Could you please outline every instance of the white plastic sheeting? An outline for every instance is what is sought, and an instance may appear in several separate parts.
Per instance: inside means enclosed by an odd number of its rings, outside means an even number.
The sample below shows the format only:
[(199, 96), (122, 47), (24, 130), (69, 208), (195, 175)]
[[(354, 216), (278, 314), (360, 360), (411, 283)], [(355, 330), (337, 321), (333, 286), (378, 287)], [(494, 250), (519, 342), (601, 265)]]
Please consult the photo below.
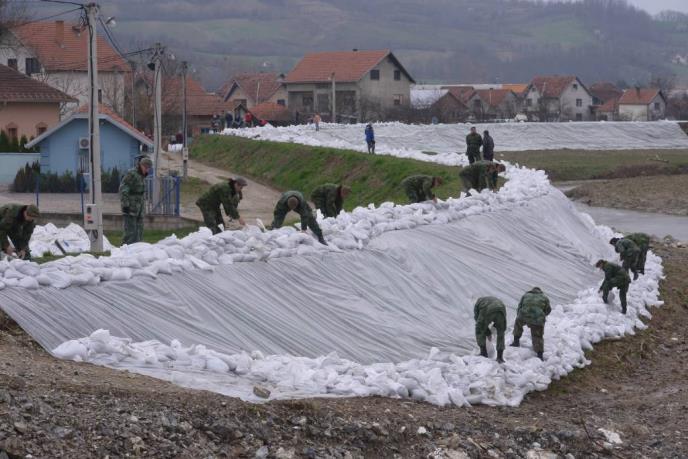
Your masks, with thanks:
[[(554, 123), (503, 123), (475, 125), (480, 133), (485, 129), (489, 130), (495, 142), (497, 152), (505, 151), (560, 150), (566, 149), (605, 150), (676, 148), (688, 148), (688, 137), (676, 122), (588, 122)], [(460, 159), (465, 157), (465, 137), (471, 125), (464, 124), (413, 125), (391, 122), (387, 123), (375, 123), (376, 153), (453, 165), (459, 164)], [(339, 124), (321, 124), (321, 130), (316, 132), (313, 126), (301, 125), (282, 127), (268, 127), (224, 130), (225, 134), (263, 140), (297, 143), (308, 145), (367, 151), (364, 133), (364, 124), (343, 125)]]

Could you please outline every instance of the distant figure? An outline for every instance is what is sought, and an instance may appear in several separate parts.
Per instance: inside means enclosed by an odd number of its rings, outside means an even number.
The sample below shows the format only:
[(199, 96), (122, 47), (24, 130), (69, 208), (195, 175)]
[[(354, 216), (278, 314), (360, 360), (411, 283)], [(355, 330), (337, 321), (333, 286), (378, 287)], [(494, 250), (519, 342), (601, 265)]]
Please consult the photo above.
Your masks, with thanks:
[(40, 216), (39, 209), (34, 205), (7, 204), (0, 207), (0, 244), (3, 254), (9, 256), (14, 256), (24, 260), (30, 260), (31, 256), (29, 245), (30, 240), (35, 227), (35, 219)]
[(219, 132), (220, 124), (220, 118), (218, 114), (214, 113), (212, 117), (211, 125), (211, 129), (216, 133)]
[(480, 355), (484, 357), (488, 357), (486, 344), (486, 340), (491, 338), (490, 325), (493, 324), (497, 332), (497, 341), (496, 345), (497, 355), (497, 362), (504, 363), (503, 354), (505, 347), (506, 315), (506, 308), (502, 301), (494, 297), (481, 297), (476, 302), (474, 308), (475, 332), (477, 343), (480, 349)]
[(650, 244), (650, 236), (644, 233), (633, 233), (625, 236), (625, 238), (630, 240), (634, 242), (638, 247), (640, 251), (637, 261), (637, 266), (636, 270), (641, 274), (645, 274), (644, 270), (648, 251)]
[(496, 191), (498, 183), (498, 174), (506, 170), (504, 164), (481, 160), (465, 167), (460, 171), (459, 175), (462, 181), (464, 191), (469, 195), (472, 188), (479, 192), (487, 188)]
[(231, 111), (227, 111), (225, 114), (225, 125), (227, 129), (232, 128), (234, 124), (234, 119), (233, 115)]
[(140, 158), (136, 167), (131, 169), (122, 179), (119, 189), (122, 213), (124, 221), (124, 232), (122, 244), (131, 244), (139, 242), (143, 239), (143, 219), (145, 203), (145, 179), (153, 165), (152, 161), (149, 157), (145, 156)]
[(317, 222), (309, 205), (300, 191), (288, 191), (283, 193), (276, 205), (274, 211), (274, 218), (270, 228), (278, 229), (282, 227), (286, 215), (292, 210), (301, 216), (301, 229), (304, 233), (309, 227), (322, 245), (327, 245), (322, 233), (322, 231)]
[(483, 136), (483, 159), (487, 161), (493, 161), (494, 157), (494, 140), (490, 135), (488, 130), (485, 130)]
[(178, 132), (175, 137), (175, 139), (177, 144), (183, 144), (184, 138), (184, 137), (182, 132)]
[(373, 127), (371, 123), (370, 123), (366, 125), (365, 132), (365, 136), (369, 155), (370, 154), (375, 154), (375, 136)]
[(351, 193), (351, 188), (347, 186), (339, 185), (329, 183), (318, 186), (311, 194), (311, 200), (314, 204), (316, 209), (320, 209), (324, 217), (330, 217), (334, 218), (338, 216), (343, 207), (343, 201)]
[(599, 290), (603, 294), (602, 298), (606, 304), (608, 301), (608, 293), (614, 288), (619, 288), (620, 300), (623, 314), (626, 314), (627, 310), (627, 292), (631, 281), (627, 271), (618, 265), (604, 260), (599, 260), (595, 266), (604, 271), (605, 277), (603, 282)]
[(321, 117), (319, 113), (316, 113), (313, 117), (313, 124), (314, 122), (316, 132), (319, 131), (321, 119)]
[(201, 211), (205, 225), (211, 230), (213, 234), (217, 234), (221, 232), (219, 225), (225, 226), (221, 211), (221, 206), (223, 207), (226, 215), (232, 219), (238, 221), (241, 226), (245, 226), (245, 222), (238, 212), (238, 206), (243, 197), (242, 190), (247, 185), (247, 181), (241, 177), (236, 177), (225, 182), (216, 184), (212, 186), (203, 194), (199, 198), (196, 202)]
[(440, 122), (439, 121), (437, 117), (438, 116), (433, 116), (431, 120), (431, 124), (436, 125)]
[(254, 119), (252, 113), (247, 111), (244, 117), (245, 126), (248, 127), (253, 127)]
[(613, 238), (608, 242), (615, 247), (615, 250), (619, 255), (622, 262), (622, 266), (624, 270), (633, 272), (634, 280), (638, 279), (638, 272), (637, 268), (638, 262), (638, 258), (640, 255), (640, 249), (633, 241), (627, 238)]
[(544, 294), (540, 288), (536, 287), (522, 296), (517, 310), (517, 316), (514, 327), (514, 339), (511, 346), (516, 347), (520, 347), (520, 339), (523, 333), (523, 327), (527, 326), (531, 329), (531, 334), (533, 349), (541, 360), (544, 360), (544, 329), (546, 318), (551, 312), (550, 300)]
[(430, 200), (437, 202), (437, 197), (432, 190), (443, 183), (442, 177), (436, 176), (435, 177), (424, 175), (414, 175), (404, 179), (401, 184), (408, 198), (411, 203), (418, 203)]
[(296, 111), (295, 112), (295, 124), (300, 124), (300, 114), (298, 110)]
[(475, 127), (471, 127), (470, 132), (466, 137), (466, 143), (467, 147), (466, 154), (468, 157), (470, 165), (476, 161), (480, 160), (480, 149), (483, 144), (483, 141), (481, 137), (477, 132)]
[(262, 119), (260, 119), (258, 123), (260, 127), (263, 127), (267, 125), (269, 123), (266, 120)]

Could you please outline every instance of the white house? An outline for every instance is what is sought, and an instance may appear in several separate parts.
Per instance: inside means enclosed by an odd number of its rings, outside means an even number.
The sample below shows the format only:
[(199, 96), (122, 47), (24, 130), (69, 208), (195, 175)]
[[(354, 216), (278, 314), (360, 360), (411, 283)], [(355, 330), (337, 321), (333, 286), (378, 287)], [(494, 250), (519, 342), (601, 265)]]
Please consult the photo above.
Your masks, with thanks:
[(524, 109), (530, 118), (542, 121), (588, 121), (594, 119), (593, 108), (593, 97), (583, 83), (575, 76), (536, 76), (528, 86), (524, 99)]
[(619, 100), (618, 105), (619, 119), (626, 121), (652, 121), (662, 119), (665, 117), (667, 101), (662, 91), (655, 88), (632, 88), (626, 90)]
[[(46, 83), (79, 101), (66, 107), (69, 111), (88, 101), (88, 76), (87, 72), (88, 40), (88, 32), (80, 26), (70, 24), (63, 21), (52, 21), (48, 22), (34, 22), (13, 27), (0, 35), (0, 63)], [(97, 43), (98, 66), (100, 87), (99, 100), (122, 113), (124, 104), (125, 93), (131, 70), (125, 59), (102, 36), (98, 36)]]

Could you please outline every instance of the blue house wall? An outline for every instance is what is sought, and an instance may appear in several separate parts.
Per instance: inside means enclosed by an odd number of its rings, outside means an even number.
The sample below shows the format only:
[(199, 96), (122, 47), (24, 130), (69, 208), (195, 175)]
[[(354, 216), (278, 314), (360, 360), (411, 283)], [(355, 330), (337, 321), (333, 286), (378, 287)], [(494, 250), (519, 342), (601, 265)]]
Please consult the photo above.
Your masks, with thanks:
[[(88, 155), (87, 150), (79, 150), (79, 139), (88, 136), (88, 123), (87, 119), (76, 118), (54, 132), (39, 143), (41, 171), (62, 174), (70, 170), (74, 175), (79, 171), (80, 155)], [(135, 157), (140, 154), (140, 142), (108, 121), (100, 119), (101, 153), (101, 166), (103, 170), (107, 171), (117, 167), (121, 172), (133, 167)]]

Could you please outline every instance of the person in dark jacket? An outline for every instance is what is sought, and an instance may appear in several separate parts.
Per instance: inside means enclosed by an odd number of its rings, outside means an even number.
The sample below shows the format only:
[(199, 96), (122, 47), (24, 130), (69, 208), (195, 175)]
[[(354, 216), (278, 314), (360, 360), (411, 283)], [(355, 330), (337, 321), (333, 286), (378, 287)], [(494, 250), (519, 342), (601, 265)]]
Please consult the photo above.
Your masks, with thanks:
[(466, 137), (466, 143), (467, 147), (466, 154), (469, 160), (469, 163), (472, 164), (476, 161), (479, 161), (481, 158), (480, 153), (480, 149), (483, 144), (483, 141), (481, 137), (477, 132), (476, 127), (471, 127), (470, 132)]
[(29, 244), (31, 237), (35, 227), (35, 219), (40, 216), (38, 208), (33, 205), (8, 204), (0, 207), (0, 246), (3, 253), (9, 256), (16, 256), (21, 259), (27, 260), (31, 259)]
[(373, 128), (372, 124), (368, 123), (365, 129), (365, 136), (369, 155), (370, 154), (375, 154), (375, 137)]
[(494, 161), (494, 140), (490, 135), (488, 130), (485, 130), (483, 134), (483, 160), (490, 161)]
[(604, 280), (599, 290), (602, 294), (603, 300), (606, 304), (608, 301), (608, 293), (614, 288), (618, 288), (622, 309), (622, 313), (626, 315), (627, 309), (627, 293), (631, 280), (628, 272), (619, 265), (603, 260), (599, 260), (595, 266), (603, 271), (605, 276)]
[(343, 207), (343, 201), (351, 193), (351, 188), (347, 186), (339, 185), (329, 183), (318, 186), (311, 194), (311, 200), (314, 204), (316, 209), (320, 209), (324, 217), (328, 217), (337, 218)]
[(321, 229), (318, 224), (309, 205), (301, 192), (297, 191), (288, 191), (283, 193), (276, 205), (274, 211), (274, 218), (270, 228), (275, 229), (281, 228), (284, 222), (286, 216), (291, 210), (299, 215), (301, 219), (301, 230), (305, 232), (309, 227), (322, 245), (327, 245)]
[(211, 230), (213, 234), (217, 234), (221, 232), (219, 225), (225, 226), (221, 211), (221, 205), (228, 217), (239, 222), (240, 226), (245, 226), (245, 222), (238, 212), (238, 206), (243, 197), (242, 190), (247, 185), (247, 181), (241, 177), (236, 177), (226, 182), (213, 185), (197, 200), (196, 204), (200, 209), (202, 213), (205, 225)]
[(233, 115), (231, 111), (227, 111), (225, 115), (225, 126), (227, 129), (232, 128), (234, 124), (234, 120)]

